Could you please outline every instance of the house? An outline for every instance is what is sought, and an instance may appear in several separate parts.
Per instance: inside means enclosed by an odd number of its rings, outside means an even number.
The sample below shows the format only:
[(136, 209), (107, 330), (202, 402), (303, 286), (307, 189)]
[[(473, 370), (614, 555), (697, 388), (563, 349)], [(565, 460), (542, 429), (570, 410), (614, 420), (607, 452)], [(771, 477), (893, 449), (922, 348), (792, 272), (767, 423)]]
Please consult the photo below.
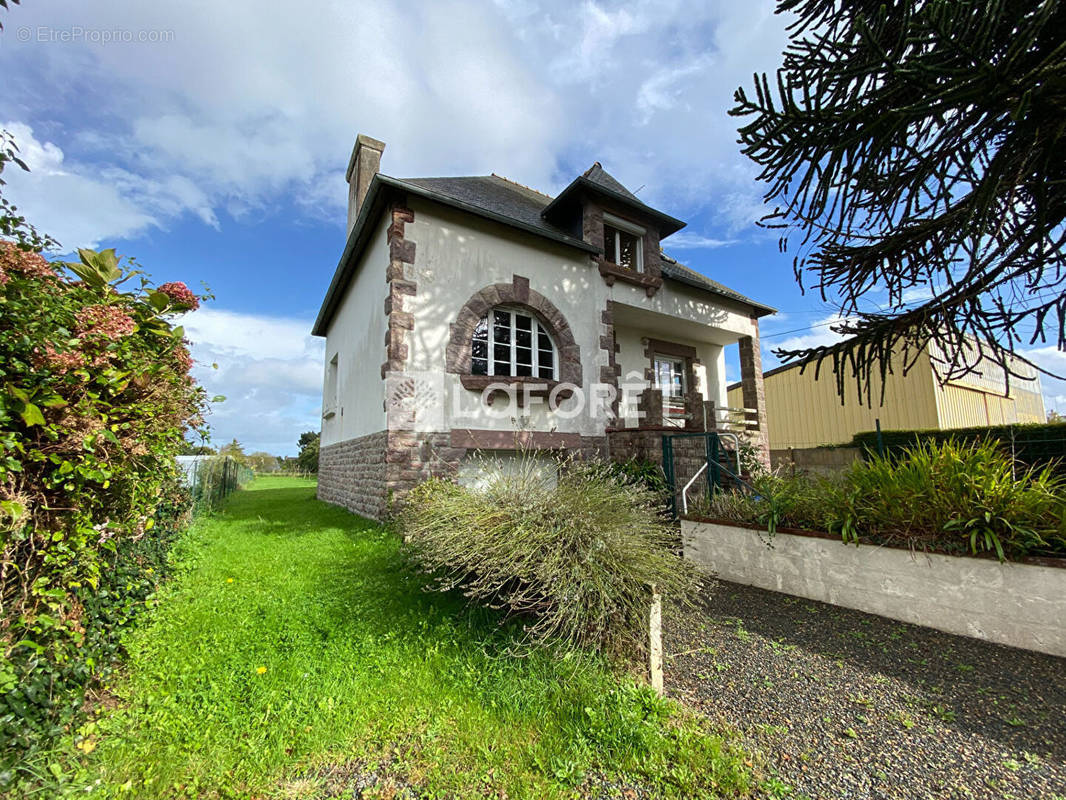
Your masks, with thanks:
[(643, 202), (596, 163), (554, 198), (499, 176), (399, 179), (379, 173), (384, 143), (359, 135), (347, 171), (349, 194), (347, 242), (312, 331), (326, 340), (318, 497), (378, 519), (392, 502), (430, 475), (456, 476), (479, 450), (509, 454), (518, 447), (624, 459), (634, 455), (661, 459), (662, 436), (711, 428), (726, 399), (725, 349), (738, 347), (752, 439), (767, 459), (758, 320), (774, 310), (681, 265), (663, 253), (660, 244), (685, 224)]
[[(884, 403), (879, 405), (881, 386), (879, 376), (872, 381), (872, 403), (860, 401), (854, 381), (845, 381), (846, 399), (842, 406), (830, 361), (824, 362), (817, 378), (814, 365), (791, 364), (767, 371), (763, 376), (770, 447), (772, 451), (846, 443), (857, 433), (875, 430), (878, 419), (883, 430), (939, 430), (1019, 423), (1044, 423), (1046, 419), (1038, 372), (1018, 359), (1012, 359), (1009, 391), (1002, 369), (986, 358), (971, 375), (941, 383), (936, 366), (945, 360), (934, 342), (919, 352), (912, 367), (904, 375), (898, 358), (884, 385)], [(739, 383), (729, 386), (730, 405), (743, 402), (743, 388)]]

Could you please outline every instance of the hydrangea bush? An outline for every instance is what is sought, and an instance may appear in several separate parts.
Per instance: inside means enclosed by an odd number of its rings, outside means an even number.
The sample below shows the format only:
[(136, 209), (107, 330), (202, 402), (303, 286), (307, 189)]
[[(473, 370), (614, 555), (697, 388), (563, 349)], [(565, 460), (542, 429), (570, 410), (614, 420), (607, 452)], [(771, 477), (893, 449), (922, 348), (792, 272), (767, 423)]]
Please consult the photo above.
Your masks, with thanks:
[(188, 373), (193, 363), (181, 329), (173, 326), (172, 315), (197, 307), (199, 300), (183, 283), (168, 283), (156, 289), (131, 261), (123, 265), (113, 251), (80, 251), (80, 263), (57, 265), (10, 242), (0, 242), (0, 636), (4, 657), (0, 662), (0, 750), (10, 753), (32, 747), (58, 733), (81, 703), (80, 689), (108, 667), (107, 648), (114, 646), (111, 630), (149, 593), (165, 560), (161, 547), (176, 528), (175, 517), (185, 507), (174, 464), (188, 430), (203, 425), (204, 395)]

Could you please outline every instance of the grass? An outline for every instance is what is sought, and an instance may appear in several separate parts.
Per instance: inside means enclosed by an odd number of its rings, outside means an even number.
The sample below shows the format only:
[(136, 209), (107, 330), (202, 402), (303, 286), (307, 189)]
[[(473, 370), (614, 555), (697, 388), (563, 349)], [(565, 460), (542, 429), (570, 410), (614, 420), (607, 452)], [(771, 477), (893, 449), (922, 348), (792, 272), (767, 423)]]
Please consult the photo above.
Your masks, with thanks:
[(313, 484), (298, 478), (263, 478), (232, 497), (224, 513), (199, 520), (184, 543), (181, 572), (155, 600), (152, 612), (130, 640), (127, 676), (113, 690), (117, 701), (74, 737), (57, 786), (78, 795), (127, 797), (286, 798), (350, 795), (357, 776), (373, 776), (383, 797), (397, 786), (415, 785), (424, 797), (577, 797), (597, 779), (646, 786), (653, 796), (744, 796), (754, 789), (751, 761), (733, 742), (592, 656), (559, 659), (539, 652), (518, 660), (506, 652), (518, 635), (492, 612), (470, 609), (459, 597), (423, 593), (419, 578), (405, 563), (393, 533), (314, 499)]

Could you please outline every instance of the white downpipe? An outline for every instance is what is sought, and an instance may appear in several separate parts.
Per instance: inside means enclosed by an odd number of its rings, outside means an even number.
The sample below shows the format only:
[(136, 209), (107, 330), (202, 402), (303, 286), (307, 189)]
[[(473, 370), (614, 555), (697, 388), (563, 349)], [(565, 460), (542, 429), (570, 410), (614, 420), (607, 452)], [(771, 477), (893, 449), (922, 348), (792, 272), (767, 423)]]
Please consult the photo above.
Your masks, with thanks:
[(697, 472), (686, 484), (683, 489), (681, 498), (682, 502), (683, 513), (687, 515), (687, 492), (703, 472), (703, 471), (707, 469), (708, 463), (704, 461), (704, 463)]

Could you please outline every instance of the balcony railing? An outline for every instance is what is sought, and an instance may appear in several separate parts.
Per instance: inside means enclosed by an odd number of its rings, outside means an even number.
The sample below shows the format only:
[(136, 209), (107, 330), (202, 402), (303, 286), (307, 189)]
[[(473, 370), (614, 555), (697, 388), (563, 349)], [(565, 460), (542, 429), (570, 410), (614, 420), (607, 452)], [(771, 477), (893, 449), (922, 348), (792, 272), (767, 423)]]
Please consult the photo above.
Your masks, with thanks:
[(691, 431), (704, 431), (713, 430), (738, 433), (747, 433), (759, 429), (757, 409), (718, 406), (712, 401), (705, 401), (700, 393), (691, 393), (685, 396), (663, 396), (661, 390), (649, 388), (639, 393), (637, 405), (639, 419), (636, 428), (674, 427)]

